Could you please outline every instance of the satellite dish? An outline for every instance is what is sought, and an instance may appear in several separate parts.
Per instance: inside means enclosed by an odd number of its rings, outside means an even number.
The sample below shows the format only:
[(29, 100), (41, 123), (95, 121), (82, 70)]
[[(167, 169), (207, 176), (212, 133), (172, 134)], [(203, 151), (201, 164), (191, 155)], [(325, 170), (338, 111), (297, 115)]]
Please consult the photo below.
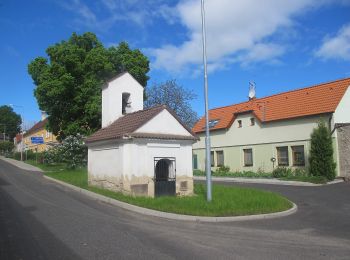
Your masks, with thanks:
[(255, 88), (255, 82), (251, 81), (249, 83), (249, 100), (254, 99), (256, 95)]

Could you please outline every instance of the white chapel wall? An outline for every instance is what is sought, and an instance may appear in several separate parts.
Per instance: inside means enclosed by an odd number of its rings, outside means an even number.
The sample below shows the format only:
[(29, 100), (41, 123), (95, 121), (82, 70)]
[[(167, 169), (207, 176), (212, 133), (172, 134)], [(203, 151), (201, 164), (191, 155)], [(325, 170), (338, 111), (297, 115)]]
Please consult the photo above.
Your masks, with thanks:
[(173, 117), (173, 116), (165, 109), (145, 124), (135, 131), (135, 133), (145, 133), (166, 134), (190, 136), (192, 135)]

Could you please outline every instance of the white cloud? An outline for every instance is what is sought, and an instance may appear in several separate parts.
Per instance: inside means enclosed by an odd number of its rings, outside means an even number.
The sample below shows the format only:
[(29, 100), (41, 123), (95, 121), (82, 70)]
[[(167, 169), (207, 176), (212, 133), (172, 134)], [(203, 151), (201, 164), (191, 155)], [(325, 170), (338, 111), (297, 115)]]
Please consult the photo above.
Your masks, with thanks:
[(57, 2), (63, 7), (68, 10), (74, 12), (82, 18), (86, 22), (91, 23), (95, 23), (96, 21), (96, 16), (92, 10), (85, 4), (79, 0), (72, 0), (68, 2), (62, 1)]
[(341, 59), (350, 61), (350, 24), (348, 24), (341, 28), (337, 34), (333, 37), (326, 37), (323, 42), (319, 49), (315, 52), (316, 57), (318, 57), (324, 59)]
[[(285, 47), (278, 43), (269, 41), (266, 39), (282, 30), (286, 30), (293, 25), (293, 18), (304, 11), (325, 1), (307, 0), (281, 1), (279, 0), (267, 0), (262, 2), (254, 0), (206, 0), (207, 49), (208, 61), (213, 68), (220, 69), (233, 62), (239, 62), (244, 65), (250, 63), (267, 61), (272, 62), (276, 62), (279, 56), (285, 52)], [(202, 54), (200, 1), (194, 0), (182, 0), (176, 7), (180, 21), (188, 29), (188, 40), (179, 45), (173, 45), (169, 44), (150, 50), (150, 54), (154, 57), (153, 67), (174, 72), (178, 72), (191, 65), (196, 65), (202, 63)]]
[[(76, 15), (72, 25), (72, 26), (78, 28), (86, 28), (101, 32), (106, 32), (119, 22), (134, 24), (137, 26), (142, 27), (152, 23), (152, 19), (156, 16), (165, 18), (165, 16), (170, 14), (171, 7), (164, 4), (168, 0), (150, 0), (146, 1), (142, 0), (104, 0), (96, 1), (89, 5), (81, 0), (62, 0), (56, 2), (61, 6)], [(173, 17), (168, 16), (167, 20), (174, 19)]]
[(279, 63), (278, 57), (284, 54), (285, 52), (285, 47), (277, 44), (271, 43), (257, 43), (244, 54), (238, 56), (238, 61), (244, 66), (246, 66), (252, 63), (257, 62), (267, 61), (272, 64)]

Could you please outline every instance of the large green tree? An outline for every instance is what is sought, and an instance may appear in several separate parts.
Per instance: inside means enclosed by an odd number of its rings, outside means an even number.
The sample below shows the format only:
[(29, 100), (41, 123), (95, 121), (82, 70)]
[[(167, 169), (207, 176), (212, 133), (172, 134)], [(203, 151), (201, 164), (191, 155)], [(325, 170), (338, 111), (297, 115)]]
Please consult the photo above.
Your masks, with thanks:
[(149, 60), (137, 49), (131, 50), (126, 42), (122, 42), (116, 47), (105, 48), (93, 33), (88, 32), (81, 35), (74, 33), (67, 41), (63, 41), (47, 48), (46, 52), (49, 58), (39, 57), (32, 61), (28, 66), (28, 70), (33, 79), (36, 86), (34, 93), (40, 109), (46, 111), (49, 116), (48, 123), (48, 128), (60, 139), (64, 139), (66, 136), (80, 134), (87, 135), (95, 131), (100, 128), (101, 120), (101, 86), (109, 79), (119, 73), (127, 71), (135, 77), (141, 85), (145, 87), (149, 78), (147, 74), (149, 70)]
[[(5, 106), (0, 106), (0, 133), (4, 133), (12, 139), (14, 138), (16, 134), (20, 132), (21, 128), (21, 125), (22, 121), (20, 115), (14, 112), (12, 107), (4, 105)], [(1, 140), (3, 138), (2, 134), (1, 136)]]
[(330, 180), (334, 180), (336, 173), (335, 171), (336, 165), (333, 158), (333, 150), (332, 139), (331, 134), (324, 121), (318, 123), (318, 127), (314, 129), (311, 135), (311, 144), (310, 155), (309, 159), (310, 165), (309, 171), (312, 176), (323, 176)]
[(196, 112), (192, 109), (191, 105), (191, 101), (197, 97), (193, 91), (186, 89), (180, 85), (177, 84), (176, 80), (172, 79), (160, 84), (156, 84), (146, 90), (146, 94), (147, 98), (144, 102), (145, 109), (157, 105), (165, 104), (173, 110), (182, 121), (185, 124), (191, 129), (198, 120), (198, 116)]

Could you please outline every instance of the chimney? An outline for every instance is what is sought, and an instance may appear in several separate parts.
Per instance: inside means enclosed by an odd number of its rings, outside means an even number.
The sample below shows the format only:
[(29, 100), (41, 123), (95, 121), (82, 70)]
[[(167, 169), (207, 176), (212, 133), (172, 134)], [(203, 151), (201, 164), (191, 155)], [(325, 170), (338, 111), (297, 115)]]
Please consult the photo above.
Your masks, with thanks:
[(41, 121), (45, 120), (48, 116), (46, 112), (45, 111), (41, 111)]
[(256, 98), (256, 94), (255, 87), (256, 85), (254, 81), (250, 81), (249, 84), (249, 96), (248, 94), (249, 98), (249, 102), (251, 100), (254, 100)]

